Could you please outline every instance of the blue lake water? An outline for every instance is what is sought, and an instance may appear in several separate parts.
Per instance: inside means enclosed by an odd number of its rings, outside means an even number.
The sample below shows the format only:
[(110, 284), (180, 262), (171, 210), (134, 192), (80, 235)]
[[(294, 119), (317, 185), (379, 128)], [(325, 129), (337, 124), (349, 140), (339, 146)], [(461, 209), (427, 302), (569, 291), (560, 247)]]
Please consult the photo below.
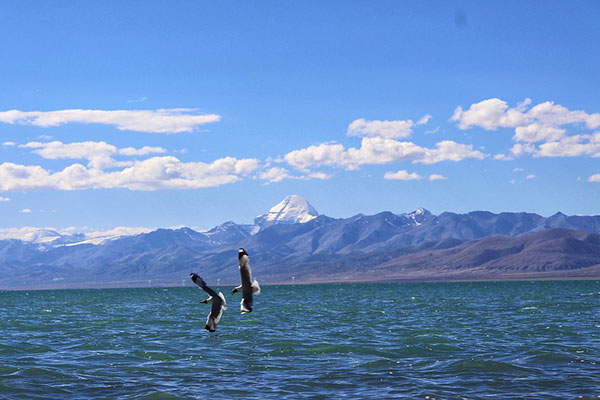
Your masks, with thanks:
[(600, 394), (600, 281), (563, 281), (557, 282), (406, 283), (396, 284), (351, 284), (263, 286), (252, 314), (239, 315), (239, 294), (232, 296), (229, 287), (221, 288), (230, 303), (214, 335), (203, 330), (209, 306), (199, 303), (206, 295), (195, 287), (0, 292), (0, 398), (14, 399), (79, 398), (146, 398), (151, 399), (316, 398), (539, 399), (597, 398)]

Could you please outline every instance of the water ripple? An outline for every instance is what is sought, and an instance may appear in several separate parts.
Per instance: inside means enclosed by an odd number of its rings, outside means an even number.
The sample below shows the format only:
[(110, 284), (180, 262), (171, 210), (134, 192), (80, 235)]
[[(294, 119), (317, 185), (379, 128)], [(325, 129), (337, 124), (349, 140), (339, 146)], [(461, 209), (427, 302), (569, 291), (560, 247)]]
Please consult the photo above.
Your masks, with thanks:
[(600, 379), (600, 282), (579, 282), (458, 283), (265, 286), (252, 315), (239, 315), (233, 297), (215, 335), (203, 331), (208, 306), (198, 303), (203, 297), (196, 288), (38, 291), (24, 292), (0, 292), (0, 330), (0, 398), (17, 399), (67, 398), (180, 399), (217, 398), (284, 399), (323, 398), (420, 398), (424, 399), (471, 398), (535, 399), (594, 398), (600, 394), (597, 383)]

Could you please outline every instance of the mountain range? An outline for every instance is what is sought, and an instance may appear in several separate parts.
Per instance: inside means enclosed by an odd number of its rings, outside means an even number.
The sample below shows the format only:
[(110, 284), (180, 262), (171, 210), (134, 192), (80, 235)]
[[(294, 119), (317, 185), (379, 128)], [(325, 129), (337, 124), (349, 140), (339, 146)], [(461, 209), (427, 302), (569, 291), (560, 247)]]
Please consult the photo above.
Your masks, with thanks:
[(189, 271), (199, 272), (209, 283), (234, 284), (239, 278), (237, 267), (237, 248), (244, 247), (250, 255), (254, 274), (263, 283), (358, 281), (584, 278), (600, 278), (600, 216), (568, 216), (561, 213), (546, 217), (531, 213), (495, 213), (478, 211), (462, 214), (445, 212), (437, 216), (422, 208), (409, 213), (398, 214), (383, 212), (373, 215), (360, 214), (349, 218), (333, 218), (320, 214), (304, 199), (293, 194), (254, 220), (254, 225), (244, 225), (228, 222), (207, 231), (199, 232), (190, 228), (162, 229), (130, 236), (115, 236), (93, 241), (81, 234), (38, 240), (49, 235), (30, 235), (31, 240), (13, 239), (0, 240), (0, 288), (11, 289), (20, 288), (167, 285), (187, 284)]

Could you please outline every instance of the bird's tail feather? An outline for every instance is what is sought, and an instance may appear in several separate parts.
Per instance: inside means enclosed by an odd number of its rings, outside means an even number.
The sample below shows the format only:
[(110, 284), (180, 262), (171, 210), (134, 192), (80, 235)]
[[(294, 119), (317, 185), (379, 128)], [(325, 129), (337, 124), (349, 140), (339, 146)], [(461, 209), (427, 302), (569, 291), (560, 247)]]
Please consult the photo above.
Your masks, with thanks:
[(207, 319), (205, 329), (210, 332), (212, 332), (216, 331), (216, 322), (218, 322), (209, 317)]
[(222, 301), (222, 310), (226, 310), (227, 309), (227, 305), (226, 300), (223, 294), (221, 293), (223, 292), (219, 292), (218, 294)]
[(252, 307), (248, 305), (245, 303), (245, 299), (242, 299), (241, 303), (241, 314), (244, 314), (252, 312)]
[(260, 295), (260, 286), (257, 280), (255, 279), (252, 284), (251, 286), (253, 294)]

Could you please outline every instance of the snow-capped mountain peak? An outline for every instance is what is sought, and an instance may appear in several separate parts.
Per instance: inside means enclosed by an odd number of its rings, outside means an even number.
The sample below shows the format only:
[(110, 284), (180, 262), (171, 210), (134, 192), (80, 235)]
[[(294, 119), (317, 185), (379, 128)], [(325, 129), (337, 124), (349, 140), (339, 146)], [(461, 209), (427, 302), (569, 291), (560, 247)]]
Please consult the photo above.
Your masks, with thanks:
[(410, 213), (404, 215), (412, 221), (416, 226), (420, 225), (427, 219), (433, 215), (427, 210), (423, 208), (420, 208)]
[(289, 195), (282, 201), (270, 209), (267, 213), (257, 216), (254, 221), (256, 225), (259, 229), (264, 228), (276, 224), (305, 223), (315, 218), (319, 215), (316, 209), (305, 199), (297, 195)]

